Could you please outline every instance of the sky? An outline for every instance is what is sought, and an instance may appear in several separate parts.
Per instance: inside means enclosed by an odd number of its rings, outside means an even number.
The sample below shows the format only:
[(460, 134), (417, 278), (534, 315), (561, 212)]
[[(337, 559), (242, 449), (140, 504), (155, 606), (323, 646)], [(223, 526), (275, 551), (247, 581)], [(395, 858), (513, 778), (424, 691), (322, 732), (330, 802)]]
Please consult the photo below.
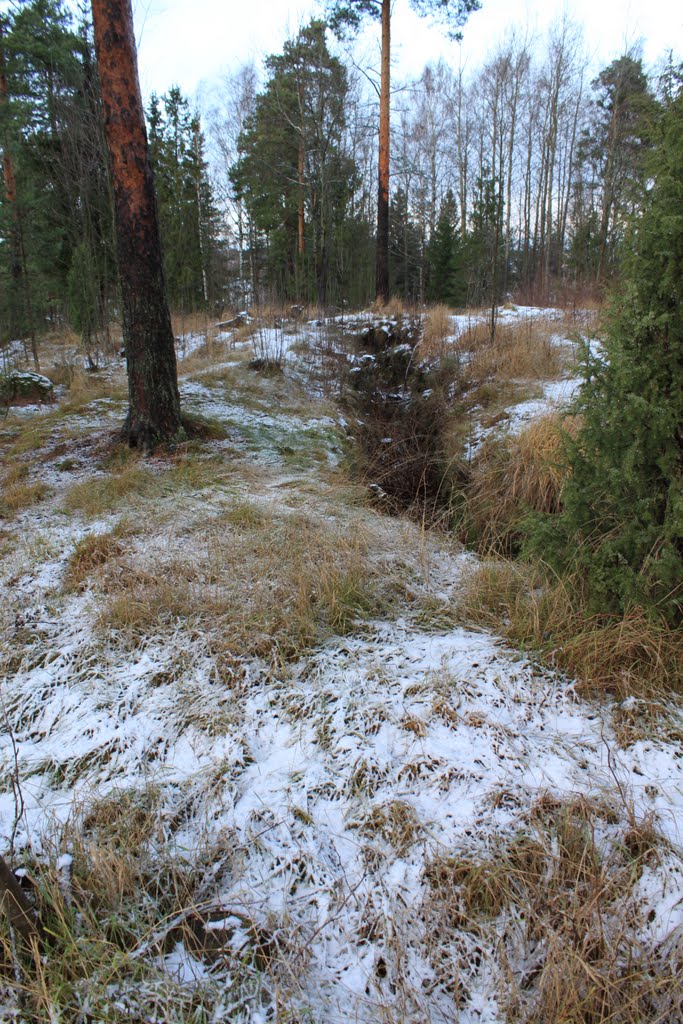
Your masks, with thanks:
[[(570, 5), (563, 0), (482, 0), (482, 9), (469, 17), (460, 44), (453, 43), (410, 10), (408, 0), (395, 0), (392, 26), (395, 75), (417, 78), (427, 62), (443, 58), (457, 66), (476, 68), (511, 26), (531, 35), (541, 35), (549, 24), (566, 13), (583, 27), (586, 50), (596, 72), (642, 39), (645, 66), (653, 65), (670, 49), (683, 60), (683, 6), (676, 0), (574, 0)], [(243, 63), (281, 50), (283, 42), (322, 8), (313, 0), (295, 0), (289, 4), (280, 0), (191, 0), (133, 0), (141, 84), (145, 97), (151, 92), (163, 93), (176, 84), (192, 100), (213, 87), (223, 73), (235, 71)], [(365, 53), (371, 63), (378, 49), (378, 30), (371, 24), (365, 34)]]

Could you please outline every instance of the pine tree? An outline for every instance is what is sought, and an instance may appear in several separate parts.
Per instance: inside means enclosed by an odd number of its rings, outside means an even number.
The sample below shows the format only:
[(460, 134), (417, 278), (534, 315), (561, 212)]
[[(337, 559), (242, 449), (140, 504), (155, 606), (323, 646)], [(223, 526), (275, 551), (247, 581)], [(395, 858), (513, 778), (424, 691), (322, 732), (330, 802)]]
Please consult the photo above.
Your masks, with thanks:
[(558, 521), (546, 524), (552, 535), (546, 555), (556, 564), (567, 568), (570, 560), (577, 562), (586, 582), (590, 605), (595, 611), (627, 611), (632, 605), (642, 606), (676, 624), (683, 620), (683, 318), (683, 89), (662, 116), (658, 131), (658, 145), (649, 164), (652, 184), (643, 213), (630, 230), (631, 253), (626, 264), (623, 285), (613, 302), (604, 356), (586, 357), (585, 378), (577, 406), (585, 424), (570, 454), (571, 475), (563, 493), (565, 511)]
[(313, 21), (286, 43), (282, 54), (270, 56), (266, 62), (269, 78), (264, 91), (257, 97), (255, 112), (248, 120), (239, 140), (240, 157), (231, 171), (232, 184), (265, 242), (268, 283), (278, 297), (313, 299), (325, 304), (343, 230), (343, 225), (356, 177), (355, 164), (344, 154), (343, 139), (346, 122), (345, 101), (348, 89), (347, 74), (341, 63), (328, 52), (323, 22)]
[(131, 446), (149, 450), (182, 434), (174, 339), (166, 296), (154, 189), (138, 75), (131, 0), (92, 0), (93, 23), (114, 197), (118, 266), (121, 287), (123, 330), (128, 376), (129, 409), (124, 432)]
[[(579, 235), (578, 243), (574, 248), (574, 259), (586, 255), (589, 263), (579, 268), (584, 273), (592, 271), (598, 281), (612, 276), (616, 270), (620, 244), (623, 240), (628, 217), (639, 207), (643, 195), (647, 155), (650, 144), (650, 127), (656, 112), (656, 104), (640, 59), (625, 53), (603, 69), (593, 83), (594, 97), (591, 105), (589, 122), (580, 139), (579, 152), (581, 171), (575, 186), (575, 218)], [(598, 205), (582, 209), (583, 204), (596, 200)]]

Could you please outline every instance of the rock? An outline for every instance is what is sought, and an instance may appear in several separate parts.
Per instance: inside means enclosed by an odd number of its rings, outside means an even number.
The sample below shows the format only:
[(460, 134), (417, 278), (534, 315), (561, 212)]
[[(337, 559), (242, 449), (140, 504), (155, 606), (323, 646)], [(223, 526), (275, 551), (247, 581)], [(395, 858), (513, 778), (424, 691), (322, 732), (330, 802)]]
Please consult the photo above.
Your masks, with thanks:
[(51, 402), (55, 399), (53, 382), (48, 378), (35, 372), (14, 370), (0, 377), (0, 396), (3, 402), (12, 405), (22, 405)]

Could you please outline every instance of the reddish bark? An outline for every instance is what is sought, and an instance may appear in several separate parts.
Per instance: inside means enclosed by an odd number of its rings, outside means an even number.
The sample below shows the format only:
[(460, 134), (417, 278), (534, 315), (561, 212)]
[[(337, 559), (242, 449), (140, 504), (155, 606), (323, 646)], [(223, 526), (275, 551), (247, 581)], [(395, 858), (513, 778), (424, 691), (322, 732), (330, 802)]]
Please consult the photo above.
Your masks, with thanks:
[(385, 304), (389, 296), (389, 181), (390, 159), (390, 27), (391, 7), (390, 0), (382, 0), (382, 26), (379, 139), (378, 172), (377, 250), (376, 255), (376, 301)]
[(182, 434), (174, 340), (166, 297), (154, 189), (138, 75), (131, 0), (92, 0), (93, 25), (105, 123), (105, 135), (109, 152), (114, 196), (117, 250), (122, 302), (123, 335), (127, 361), (129, 393), (129, 411), (124, 430), (130, 444), (147, 450)]
[[(5, 201), (12, 203), (16, 203), (16, 185), (11, 158), (6, 139), (3, 139), (3, 174), (5, 189)], [(9, 102), (9, 95), (5, 67), (3, 39), (3, 27), (2, 20), (0, 20), (0, 105), (5, 108)]]

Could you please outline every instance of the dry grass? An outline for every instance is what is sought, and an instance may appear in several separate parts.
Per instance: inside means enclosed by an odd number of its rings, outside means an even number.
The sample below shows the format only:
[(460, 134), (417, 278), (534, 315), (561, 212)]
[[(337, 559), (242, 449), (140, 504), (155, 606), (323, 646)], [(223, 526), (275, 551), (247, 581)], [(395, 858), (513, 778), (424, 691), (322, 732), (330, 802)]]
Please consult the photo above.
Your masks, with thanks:
[(94, 583), (104, 596), (99, 618), (100, 630), (113, 631), (131, 645), (142, 642), (152, 634), (176, 629), (180, 625), (205, 630), (215, 651), (227, 650), (236, 656), (258, 655), (269, 658), (293, 658), (330, 633), (346, 634), (357, 618), (380, 613), (394, 597), (401, 583), (372, 566), (367, 540), (358, 530), (350, 535), (300, 514), (277, 518), (258, 507), (239, 501), (222, 516), (196, 527), (195, 541), (185, 538), (186, 557), (175, 555), (146, 563), (138, 556), (107, 559)]
[(63, 587), (66, 592), (85, 589), (89, 578), (113, 558), (121, 557), (125, 550), (124, 539), (135, 531), (130, 522), (122, 522), (111, 530), (106, 532), (90, 534), (75, 543), (72, 553), (68, 557)]
[(414, 307), (409, 307), (402, 299), (397, 296), (392, 296), (387, 302), (383, 304), (376, 301), (371, 304), (370, 309), (376, 314), (387, 320), (395, 320), (399, 321), (413, 316), (415, 312)]
[[(381, 841), (390, 845), (398, 857), (404, 857), (420, 838), (423, 830), (415, 809), (407, 802), (400, 800), (393, 800), (385, 804), (372, 806), (359, 820), (350, 823), (349, 827), (357, 830), (359, 835), (376, 843)], [(365, 855), (373, 859), (373, 854), (370, 849)]]
[[(260, 975), (267, 963), (268, 937), (246, 916), (234, 910), (248, 936), (248, 945), (232, 949), (230, 931), (217, 931), (209, 924), (220, 908), (214, 904), (216, 883), (233, 869), (236, 851), (233, 843), (217, 840), (191, 868), (180, 856), (161, 851), (175, 825), (160, 803), (157, 790), (152, 788), (115, 791), (86, 808), (77, 809), (68, 824), (55, 836), (44, 860), (30, 865), (34, 897), (45, 935), (44, 946), (34, 960), (18, 955), (4, 924), (0, 922), (0, 979), (4, 1009), (15, 1019), (44, 1024), (60, 1021), (96, 1020), (105, 1024), (119, 1024), (132, 1020), (166, 1020), (186, 1024), (200, 1020), (219, 1019), (226, 999), (235, 1006), (246, 1007), (258, 996), (262, 985)], [(187, 987), (163, 970), (160, 959), (181, 944), (195, 957), (212, 963), (215, 976)], [(58, 857), (65, 848), (71, 851), (70, 865), (60, 867)]]
[(171, 319), (173, 332), (175, 337), (180, 337), (192, 334), (199, 335), (203, 335), (209, 338), (216, 332), (216, 319), (209, 316), (206, 311), (197, 311), (195, 312), (185, 313), (179, 312), (173, 313)]
[(62, 361), (53, 365), (48, 374), (52, 382), (67, 387), (67, 393), (61, 400), (58, 407), (52, 415), (55, 420), (84, 410), (96, 399), (108, 398), (118, 401), (124, 401), (127, 396), (126, 386), (120, 381), (115, 381), (107, 374), (100, 372), (90, 372), (84, 369), (81, 362)]
[[(228, 347), (230, 342), (208, 339), (205, 343), (196, 348), (180, 362), (178, 370), (181, 377), (185, 377), (191, 374), (204, 371), (218, 363), (238, 362), (243, 358), (242, 354), (235, 352)], [(231, 338), (232, 342), (239, 340), (236, 335)], [(249, 337), (251, 329), (249, 325), (249, 333), (245, 335), (245, 340)], [(246, 328), (240, 328), (241, 332)]]
[[(668, 851), (648, 821), (637, 821), (629, 809), (625, 816), (610, 806), (581, 797), (562, 802), (550, 797), (541, 798), (528, 814), (523, 829), (507, 842), (498, 844), (486, 859), (468, 855), (436, 858), (425, 872), (430, 891), (425, 906), (426, 923), (433, 940), (433, 966), (443, 984), (452, 986), (461, 1005), (468, 992), (458, 988), (458, 937), (470, 936), (468, 945), (488, 947), (500, 984), (500, 998), (508, 1021), (529, 1024), (640, 1024), (681, 1019), (683, 992), (677, 979), (683, 962), (683, 940), (674, 933), (662, 940), (648, 942), (645, 913), (638, 901), (637, 884), (646, 866)], [(464, 978), (473, 965), (462, 964)]]
[(579, 691), (586, 696), (603, 696), (609, 693), (622, 700), (631, 696), (657, 701), (673, 692), (680, 692), (683, 681), (683, 633), (653, 619), (637, 607), (622, 616), (599, 616), (586, 613), (581, 594), (572, 581), (545, 576), (541, 568), (503, 560), (486, 562), (469, 577), (458, 601), (457, 612), (463, 622), (503, 633), (510, 640), (528, 650), (537, 652), (543, 659), (577, 680)]
[(218, 458), (204, 457), (189, 444), (170, 463), (160, 459), (148, 465), (138, 453), (121, 444), (114, 447), (101, 464), (106, 473), (74, 484), (65, 491), (62, 501), (62, 508), (69, 513), (78, 513), (91, 518), (100, 517), (120, 508), (155, 502), (149, 514), (155, 514), (158, 501), (185, 491), (195, 491), (218, 484), (231, 474), (231, 467)]
[(580, 426), (578, 418), (555, 413), (538, 418), (520, 433), (487, 442), (477, 455), (465, 492), (463, 519), (464, 536), (481, 551), (510, 554), (519, 542), (521, 524), (528, 512), (555, 513), (560, 510), (562, 486), (568, 472), (562, 451), (568, 437), (577, 437)]
[(89, 517), (98, 517), (110, 512), (124, 503), (128, 504), (136, 498), (151, 497), (159, 492), (159, 480), (151, 471), (142, 467), (137, 460), (125, 465), (117, 472), (100, 477), (94, 477), (73, 485), (65, 492), (62, 502), (63, 509), (70, 513), (80, 513)]
[(550, 339), (562, 329), (558, 321), (546, 321), (536, 318), (498, 325), (493, 343), (486, 327), (478, 323), (459, 339), (458, 348), (471, 354), (470, 370), (474, 378), (504, 380), (514, 379), (535, 380), (555, 379), (560, 376), (567, 363), (567, 353)]
[(33, 506), (43, 500), (52, 492), (45, 482), (29, 480), (30, 466), (24, 463), (13, 463), (3, 474), (0, 483), (0, 519), (12, 520), (16, 513)]
[(425, 314), (422, 335), (416, 351), (420, 357), (430, 362), (442, 359), (447, 356), (452, 346), (446, 344), (453, 334), (453, 324), (450, 311), (446, 306), (438, 305), (429, 308)]
[(25, 420), (12, 421), (8, 430), (4, 433), (2, 454), (4, 459), (8, 460), (29, 453), (34, 453), (42, 448), (49, 438), (53, 429), (53, 418), (56, 413), (51, 412), (37, 417), (32, 417)]

